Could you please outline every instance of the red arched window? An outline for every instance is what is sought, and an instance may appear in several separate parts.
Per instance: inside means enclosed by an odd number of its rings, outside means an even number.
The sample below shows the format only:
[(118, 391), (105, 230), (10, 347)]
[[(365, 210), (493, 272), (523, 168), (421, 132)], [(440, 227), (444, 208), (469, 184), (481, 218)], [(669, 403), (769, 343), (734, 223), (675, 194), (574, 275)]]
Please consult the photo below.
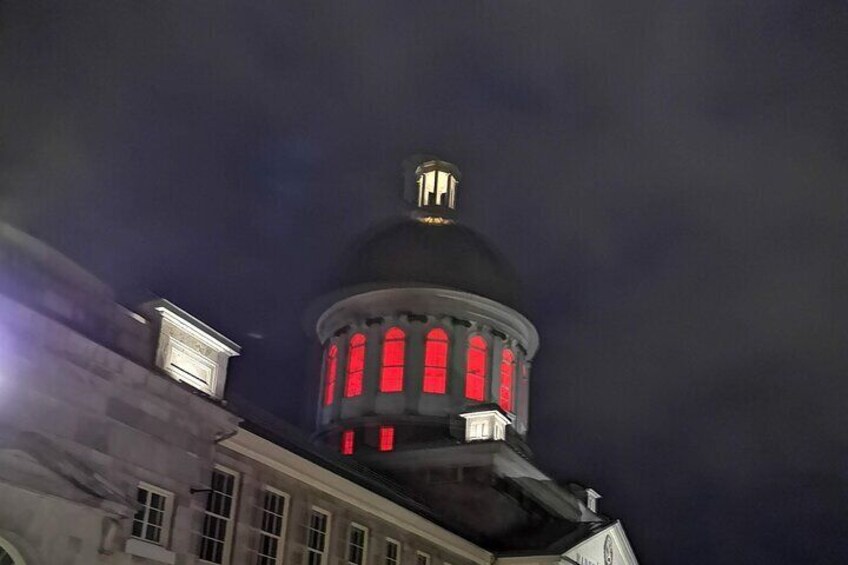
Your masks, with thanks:
[(515, 357), (513, 351), (505, 348), (502, 352), (500, 374), (499, 405), (505, 412), (513, 412), (513, 387), (515, 371)]
[(325, 362), (324, 389), (324, 405), (328, 406), (333, 403), (335, 392), (335, 385), (337, 370), (338, 347), (334, 344), (331, 344), (327, 351)]
[(341, 441), (341, 453), (344, 455), (352, 455), (354, 452), (354, 442), (355, 438), (354, 434), (354, 430), (346, 430), (342, 432)]
[(446, 391), (447, 371), (448, 353), (448, 335), (442, 328), (434, 328), (429, 331), (426, 336), (425, 347), (425, 355), (423, 385), (423, 392), (428, 393), (444, 394)]
[(363, 384), (363, 377), (365, 361), (365, 355), (366, 339), (365, 335), (361, 333), (357, 333), (350, 338), (347, 362), (345, 389), (345, 397), (354, 397), (362, 394)]
[(486, 359), (487, 355), (487, 344), (484, 338), (478, 335), (474, 335), (469, 340), (466, 358), (466, 378), (465, 397), (472, 400), (483, 401), (485, 398), (486, 379), (487, 365)]
[(386, 331), (383, 344), (381, 374), (380, 377), (380, 392), (399, 392), (403, 390), (404, 365), (405, 357), (405, 333), (400, 328), (394, 327)]
[(394, 426), (381, 426), (379, 430), (379, 451), (392, 451), (394, 448), (394, 433), (395, 431)]

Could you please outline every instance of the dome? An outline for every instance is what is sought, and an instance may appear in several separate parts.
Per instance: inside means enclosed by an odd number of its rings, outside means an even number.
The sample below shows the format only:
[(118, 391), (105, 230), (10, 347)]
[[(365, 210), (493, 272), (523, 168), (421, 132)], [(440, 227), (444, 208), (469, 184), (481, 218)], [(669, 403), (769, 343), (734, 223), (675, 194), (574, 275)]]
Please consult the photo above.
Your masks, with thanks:
[(520, 286), (516, 272), (484, 238), (469, 228), (455, 223), (433, 224), (415, 220), (404, 220), (377, 230), (348, 250), (347, 266), (342, 271), (341, 282), (344, 287), (361, 286), (372, 288), (384, 288), (388, 286), (407, 286), (418, 284), (456, 289), (485, 297), (516, 309), (520, 302)]

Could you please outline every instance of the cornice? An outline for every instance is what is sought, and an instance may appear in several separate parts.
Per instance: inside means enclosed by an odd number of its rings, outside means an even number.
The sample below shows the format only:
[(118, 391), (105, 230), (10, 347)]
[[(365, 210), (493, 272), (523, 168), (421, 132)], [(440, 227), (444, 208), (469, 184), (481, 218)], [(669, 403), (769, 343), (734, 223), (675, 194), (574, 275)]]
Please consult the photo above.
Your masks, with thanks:
[(527, 353), (527, 359), (531, 360), (539, 345), (538, 332), (530, 321), (519, 312), (496, 301), (474, 294), (450, 289), (430, 287), (403, 287), (368, 291), (343, 298), (326, 309), (317, 320), (316, 331), (322, 343), (341, 328), (375, 316), (394, 316), (409, 313), (456, 317), (498, 330), (517, 340)]

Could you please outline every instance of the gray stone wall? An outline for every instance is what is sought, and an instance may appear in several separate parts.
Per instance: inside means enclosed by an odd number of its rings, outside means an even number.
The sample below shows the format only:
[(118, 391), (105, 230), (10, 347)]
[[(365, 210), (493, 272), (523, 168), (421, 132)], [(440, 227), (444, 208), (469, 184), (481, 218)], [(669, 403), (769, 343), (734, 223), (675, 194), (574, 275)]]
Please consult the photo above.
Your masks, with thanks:
[[(214, 439), (237, 429), (237, 419), (225, 410), (150, 368), (138, 364), (47, 317), (0, 294), (0, 458), (0, 529), (20, 539), (32, 565), (53, 565), (131, 562), (120, 550), (130, 533), (137, 483), (144, 480), (176, 494), (171, 549), (178, 554), (178, 563), (194, 563), (192, 537), (202, 513), (203, 495), (189, 495), (189, 488), (208, 484), (215, 446)], [(102, 547), (105, 522), (114, 519), (118, 526), (116, 537), (109, 547)], [(26, 462), (29, 472), (14, 472), (22, 467), (11, 462)]]
[(289, 495), (290, 504), (287, 530), (285, 534), (284, 565), (305, 565), (308, 521), (312, 507), (316, 506), (331, 513), (331, 523), (328, 560), (325, 565), (346, 565), (348, 529), (352, 521), (369, 529), (366, 565), (383, 565), (385, 561), (385, 541), (388, 536), (402, 544), (401, 565), (415, 565), (416, 551), (422, 551), (431, 555), (431, 565), (472, 565), (469, 561), (449, 553), (431, 542), (401, 529), (393, 524), (366, 513), (356, 507), (332, 497), (311, 486), (224, 448), (220, 448), (217, 455), (217, 462), (240, 473), (240, 501), (238, 510), (234, 549), (234, 563), (254, 563), (263, 488), (269, 486)]
[[(190, 494), (190, 487), (207, 487), (215, 462), (240, 472), (240, 490), (234, 533), (232, 565), (254, 563), (262, 487), (267, 484), (291, 495), (285, 542), (285, 565), (302, 565), (305, 560), (306, 525), (312, 504), (333, 513), (328, 565), (344, 565), (347, 553), (346, 538), (352, 520), (369, 528), (368, 565), (383, 564), (386, 536), (402, 542), (402, 565), (415, 565), (416, 550), (430, 553), (433, 565), (470, 565), (468, 561), (448, 554), (437, 546), (294, 479), (220, 447), (215, 440), (237, 430), (238, 420), (232, 413), (155, 370), (132, 361), (55, 320), (0, 294), (0, 536), (13, 542), (31, 565), (70, 565), (158, 563), (123, 552), (131, 531), (137, 485), (140, 480), (174, 493), (174, 510), (168, 548), (178, 565), (195, 565), (206, 494)], [(114, 537), (105, 535), (114, 526)]]

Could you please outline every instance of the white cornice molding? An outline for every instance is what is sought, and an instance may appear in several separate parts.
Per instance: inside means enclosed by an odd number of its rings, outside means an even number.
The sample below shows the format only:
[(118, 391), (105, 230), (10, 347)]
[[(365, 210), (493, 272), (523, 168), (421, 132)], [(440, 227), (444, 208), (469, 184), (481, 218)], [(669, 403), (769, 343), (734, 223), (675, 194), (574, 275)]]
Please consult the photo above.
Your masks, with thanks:
[(436, 287), (400, 287), (396, 288), (374, 290), (353, 295), (338, 301), (321, 314), (316, 323), (316, 331), (322, 343), (340, 328), (360, 321), (367, 317), (396, 315), (406, 311), (418, 314), (447, 315), (468, 320), (497, 329), (518, 340), (527, 352), (527, 358), (531, 360), (539, 346), (539, 336), (537, 330), (527, 318), (517, 311), (496, 301), (471, 293)]
[(571, 558), (566, 554), (576, 552), (585, 545), (606, 534), (610, 535), (620, 552), (626, 559), (625, 565), (638, 565), (638, 561), (623, 527), (622, 523), (618, 519), (607, 527), (599, 531), (593, 535), (581, 541), (562, 554), (563, 558)]
[(423, 538), (457, 555), (480, 565), (490, 565), (494, 557), (491, 553), (413, 512), (367, 489), (244, 429), (239, 429), (237, 435), (223, 441), (220, 445), (287, 475), (376, 517)]
[(216, 338), (199, 326), (166, 305), (155, 306), (155, 310), (168, 322), (217, 351), (231, 357), (238, 355), (240, 352), (237, 345), (233, 344), (234, 347)]

